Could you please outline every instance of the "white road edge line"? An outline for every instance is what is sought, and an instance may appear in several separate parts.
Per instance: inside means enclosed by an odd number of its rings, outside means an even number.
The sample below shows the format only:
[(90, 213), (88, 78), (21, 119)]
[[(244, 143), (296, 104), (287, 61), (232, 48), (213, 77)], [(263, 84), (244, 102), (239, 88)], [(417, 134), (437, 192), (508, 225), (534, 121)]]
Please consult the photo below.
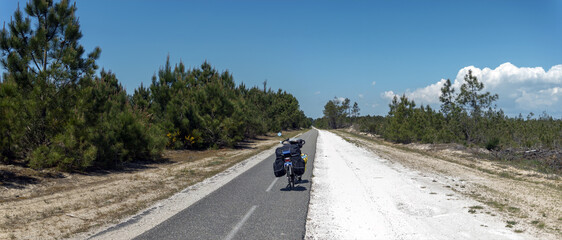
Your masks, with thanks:
[(279, 178), (275, 178), (269, 186), (266, 191), (267, 192), (269, 192), (275, 184), (278, 179)]
[(257, 205), (255, 205), (250, 208), (250, 209), (238, 223), (233, 228), (229, 234), (225, 237), (225, 240), (231, 240), (236, 234), (248, 219), (250, 217), (257, 207)]

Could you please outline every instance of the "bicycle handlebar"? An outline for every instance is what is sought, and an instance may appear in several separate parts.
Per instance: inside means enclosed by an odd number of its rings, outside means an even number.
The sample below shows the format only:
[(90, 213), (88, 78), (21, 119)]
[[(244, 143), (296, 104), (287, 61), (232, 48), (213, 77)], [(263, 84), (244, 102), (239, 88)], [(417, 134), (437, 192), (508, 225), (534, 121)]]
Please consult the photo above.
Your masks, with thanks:
[(301, 148), (305, 143), (305, 140), (301, 139), (291, 140), (288, 138), (286, 139), (282, 141), (281, 140), (281, 144), (285, 144), (283, 143), (288, 142), (290, 144), (299, 144)]

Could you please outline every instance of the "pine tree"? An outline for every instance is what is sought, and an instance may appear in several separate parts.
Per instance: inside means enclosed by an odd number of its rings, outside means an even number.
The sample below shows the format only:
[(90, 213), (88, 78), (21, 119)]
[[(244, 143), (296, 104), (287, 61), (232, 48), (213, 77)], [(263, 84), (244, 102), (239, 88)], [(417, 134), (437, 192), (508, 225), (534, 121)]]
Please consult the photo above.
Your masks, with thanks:
[(18, 154), (21, 150), (20, 142), (24, 132), (25, 123), (22, 119), (21, 108), (22, 110), (22, 99), (19, 93), (17, 85), (13, 80), (6, 80), (0, 83), (0, 158), (0, 162), (8, 162), (18, 156)]
[(483, 83), (479, 82), (476, 76), (473, 76), (470, 69), (468, 73), (464, 78), (464, 82), (461, 87), (459, 95), (455, 98), (457, 103), (463, 110), (460, 120), (462, 128), (466, 141), (470, 143), (481, 141), (482, 135), (478, 133), (477, 129), (479, 128), (480, 120), (483, 111), (491, 106), (493, 102), (499, 98), (497, 94), (492, 95), (490, 92), (480, 93), (484, 87)]
[(349, 98), (345, 98), (340, 104), (339, 115), (339, 122), (340, 122), (339, 126), (342, 127), (346, 125), (346, 121), (350, 115), (350, 100)]
[(150, 106), (151, 98), (149, 89), (144, 87), (142, 83), (139, 87), (140, 88), (135, 89), (133, 96), (131, 98), (131, 104), (136, 108), (141, 110), (146, 111), (148, 110)]
[(444, 115), (448, 120), (451, 116), (451, 115), (455, 110), (456, 106), (455, 101), (455, 90), (452, 86), (451, 81), (447, 79), (444, 85), (441, 89), (441, 94), (439, 98), (440, 102), (442, 103), (441, 106), (441, 111)]
[(408, 99), (404, 94), (399, 100), (395, 95), (392, 101), (389, 105), (390, 109), (387, 120), (387, 125), (384, 132), (384, 137), (392, 141), (404, 143), (409, 143), (415, 139), (414, 126), (414, 120), (415, 102)]
[(481, 117), (482, 111), (490, 107), (492, 103), (498, 99), (498, 95), (496, 94), (492, 95), (490, 92), (480, 93), (484, 87), (483, 83), (479, 82), (476, 76), (473, 76), (470, 69), (468, 73), (464, 78), (464, 82), (461, 87), (460, 92), (456, 99), (457, 103), (466, 111), (469, 112), (472, 117)]
[(335, 102), (334, 100), (330, 100), (325, 104), (323, 112), (325, 117), (328, 121), (328, 126), (333, 129), (336, 129), (337, 127), (338, 113), (338, 107)]
[(354, 102), (351, 112), (353, 114), (350, 114), (354, 117), (359, 117), (360, 115), (360, 109), (357, 102)]
[(52, 137), (64, 130), (62, 128), (74, 112), (77, 99), (77, 89), (82, 88), (81, 80), (91, 78), (95, 72), (96, 68), (95, 62), (101, 51), (98, 47), (84, 58), (85, 50), (78, 42), (82, 36), (78, 20), (75, 15), (76, 7), (65, 0), (55, 4), (51, 1), (32, 0), (25, 7), (26, 18), (19, 7), (14, 14), (14, 19), (8, 25), (8, 29), (3, 29), (0, 35), (1, 64), (6, 69), (5, 80), (16, 84), (19, 94), (23, 99), (18, 117), (24, 126), (24, 132), (15, 135), (22, 136), (11, 145), (18, 147), (19, 157), (26, 157), (35, 147), (50, 145)]
[(353, 106), (351, 110), (352, 123), (352, 125), (354, 120), (355, 122), (355, 119), (359, 117), (360, 113), (359, 114), (360, 110), (360, 109), (357, 102), (354, 102)]
[(446, 123), (442, 128), (438, 129), (439, 135), (441, 140), (446, 142), (453, 141), (458, 138), (460, 131), (459, 129), (461, 113), (462, 109), (458, 106), (456, 101), (457, 95), (455, 94), (455, 90), (452, 86), (451, 82), (448, 78), (444, 85), (441, 89), (441, 94), (439, 98), (441, 105), (441, 113), (442, 113)]
[[(1, 65), (6, 69), (0, 88), (0, 104), (5, 115), (0, 116), (0, 129), (2, 136), (0, 143), (0, 160), (23, 159), (31, 167), (36, 169), (55, 167), (62, 170), (83, 170), (89, 167), (118, 167), (124, 162), (140, 159), (158, 159), (165, 143), (164, 135), (158, 126), (149, 123), (150, 117), (144, 110), (133, 109), (129, 102), (129, 98), (114, 74), (102, 70), (99, 76), (95, 76), (96, 66), (95, 62), (101, 51), (98, 47), (86, 56), (84, 48), (78, 42), (82, 36), (78, 20), (75, 15), (76, 7), (63, 0), (56, 4), (52, 1), (32, 0), (25, 7), (26, 18), (19, 8), (14, 12), (14, 18), (0, 34)], [(10, 135), (4, 139), (4, 134)]]

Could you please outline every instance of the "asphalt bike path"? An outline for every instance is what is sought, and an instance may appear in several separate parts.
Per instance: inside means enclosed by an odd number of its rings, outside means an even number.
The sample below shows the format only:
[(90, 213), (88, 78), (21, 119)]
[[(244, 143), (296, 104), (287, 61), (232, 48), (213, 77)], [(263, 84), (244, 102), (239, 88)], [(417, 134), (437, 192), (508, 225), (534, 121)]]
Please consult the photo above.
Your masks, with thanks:
[(302, 177), (302, 181), (291, 190), (287, 188), (287, 176), (276, 178), (273, 173), (273, 163), (276, 157), (272, 155), (204, 198), (134, 239), (272, 239), (302, 239), (305, 234), (306, 219), (310, 197), (311, 177), (315, 156), (318, 130), (311, 130), (299, 136), (306, 141), (302, 149), (302, 153), (307, 153), (309, 157), (305, 173)]

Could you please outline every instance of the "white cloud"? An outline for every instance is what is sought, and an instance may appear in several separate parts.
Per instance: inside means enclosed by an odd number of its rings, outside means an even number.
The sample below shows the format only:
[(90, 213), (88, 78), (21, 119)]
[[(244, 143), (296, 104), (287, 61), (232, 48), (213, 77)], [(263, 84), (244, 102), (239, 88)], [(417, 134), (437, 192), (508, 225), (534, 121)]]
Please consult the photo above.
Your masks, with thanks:
[(492, 89), (505, 86), (507, 84), (530, 84), (534, 83), (543, 84), (555, 84), (562, 85), (562, 65), (553, 66), (547, 73), (542, 67), (537, 67), (533, 68), (525, 67), (520, 68), (508, 62), (503, 64), (502, 64), (495, 69), (486, 68), (480, 69), (473, 66), (466, 67), (460, 70), (457, 75), (455, 81), (462, 81), (469, 70), (472, 70), (473, 75), (475, 76), (484, 83), (485, 87)]
[(535, 113), (539, 112), (542, 110), (550, 109), (552, 107), (560, 107), (560, 99), (562, 99), (562, 87), (555, 87), (550, 89), (540, 90), (537, 92), (530, 92), (522, 91), (520, 95), (514, 100), (518, 105), (522, 107), (522, 109), (529, 110), (537, 109), (539, 111), (535, 111)]
[[(410, 99), (415, 101), (418, 104), (425, 104), (423, 105), (432, 104), (439, 104), (439, 96), (441, 92), (440, 90), (443, 86), (446, 81), (445, 79), (441, 79), (441, 80), (433, 84), (427, 86), (423, 88), (419, 88), (413, 91), (407, 89), (404, 94)], [(392, 91), (387, 91), (382, 94), (383, 98), (390, 100), (392, 100), (394, 96), (401, 97), (402, 94), (397, 94)], [(460, 88), (460, 83), (459, 86)]]
[[(458, 94), (460, 87), (464, 81), (464, 77), (470, 69), (475, 77), (484, 84), (484, 91), (488, 91), (499, 95), (499, 99), (497, 105), (509, 114), (514, 114), (530, 112), (541, 112), (545, 110), (550, 114), (555, 114), (555, 116), (562, 114), (562, 95), (562, 64), (553, 66), (547, 72), (541, 67), (528, 68), (530, 67), (518, 67), (508, 62), (493, 69), (487, 68), (481, 69), (471, 66), (460, 69), (452, 84)], [(416, 89), (412, 91), (408, 90), (405, 93), (409, 98), (414, 100), (419, 104), (430, 104), (436, 106), (440, 105), (438, 98), (441, 93), (440, 90), (446, 80), (442, 78), (441, 80), (425, 87)], [(387, 91), (382, 94), (383, 98), (390, 100), (396, 95), (393, 91)]]
[(387, 99), (392, 100), (395, 95), (398, 95), (396, 94), (391, 90), (392, 91), (386, 91), (380, 95), (382, 96), (380, 97)]
[(313, 94), (318, 95), (320, 94), (320, 91), (317, 91)]
[(364, 96), (363, 94), (359, 94), (358, 96), (361, 100), (362, 98), (363, 100)]
[(375, 86), (376, 85), (376, 81), (373, 81), (372, 84), (372, 86)]

